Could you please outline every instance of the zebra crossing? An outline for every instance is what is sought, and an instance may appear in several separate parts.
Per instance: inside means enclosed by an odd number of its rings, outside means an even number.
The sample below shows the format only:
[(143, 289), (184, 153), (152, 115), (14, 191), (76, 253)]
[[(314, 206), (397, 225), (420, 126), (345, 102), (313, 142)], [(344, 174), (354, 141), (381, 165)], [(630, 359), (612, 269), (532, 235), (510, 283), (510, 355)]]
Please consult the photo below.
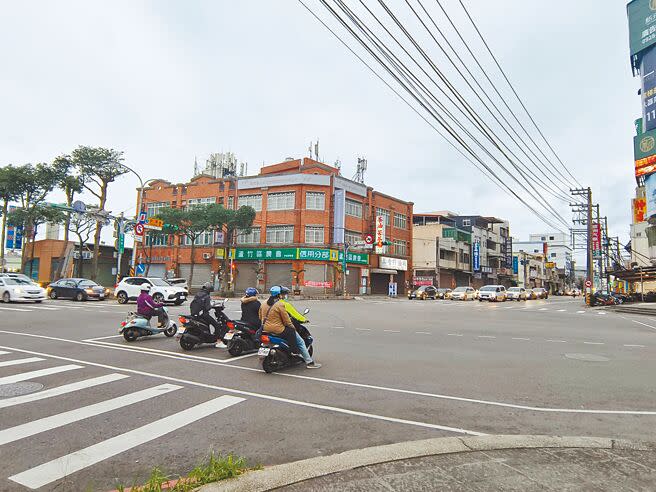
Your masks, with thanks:
[[(25, 357), (24, 354), (3, 350), (0, 354), (0, 410), (14, 409), (29, 415), (28, 405), (33, 404), (38, 416), (27, 422), (15, 423), (9, 417), (0, 421), (0, 454), (11, 455), (6, 446), (38, 436), (55, 437), (53, 444), (64, 426), (73, 426), (87, 422), (100, 423), (110, 430), (117, 426), (110, 421), (113, 412), (123, 409), (131, 409), (143, 404), (165, 408), (166, 397), (190, 389), (181, 384), (154, 384), (150, 382), (144, 389), (136, 389), (125, 381), (134, 376), (115, 372), (89, 377), (85, 369), (98, 371), (79, 364), (66, 364), (52, 365), (55, 360), (42, 357)], [(125, 432), (75, 450), (67, 449), (53, 460), (49, 449), (37, 446), (31, 449), (30, 463), (20, 463), (24, 470), (12, 470), (12, 466), (4, 467), (8, 476), (0, 476), (0, 490), (24, 487), (35, 489), (48, 486), (48, 491), (57, 487), (55, 483), (65, 478), (75, 483), (75, 473), (95, 465), (129, 450), (165, 436), (179, 429), (244, 401), (244, 398), (228, 395), (221, 395), (193, 405), (180, 411), (153, 420), (144, 425), (129, 429)], [(25, 381), (46, 384), (43, 389), (25, 394), (16, 394), (2, 389), (15, 390), (11, 385)], [(126, 392), (110, 398), (104, 396), (111, 385), (119, 383)], [(47, 376), (68, 374), (65, 384), (48, 385)], [(76, 408), (61, 411), (61, 397), (69, 398), (64, 406), (73, 404)], [(113, 386), (110, 393), (116, 393), (120, 387)], [(77, 432), (75, 428), (67, 427), (68, 431)], [(125, 421), (121, 421), (121, 427), (127, 426)], [(49, 415), (42, 416), (45, 408)], [(15, 395), (3, 398), (3, 394)]]

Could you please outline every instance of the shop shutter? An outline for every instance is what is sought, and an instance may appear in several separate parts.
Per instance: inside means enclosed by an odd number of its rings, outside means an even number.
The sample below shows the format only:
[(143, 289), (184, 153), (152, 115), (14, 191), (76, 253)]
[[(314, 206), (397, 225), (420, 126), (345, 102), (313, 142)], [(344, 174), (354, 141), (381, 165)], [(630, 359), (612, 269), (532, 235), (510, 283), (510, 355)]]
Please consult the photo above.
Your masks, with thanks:
[(266, 289), (269, 290), (274, 285), (283, 285), (291, 289), (292, 279), (292, 275), (291, 271), (292, 267), (292, 263), (283, 263), (279, 264), (265, 264)]
[[(211, 276), (211, 264), (194, 264), (194, 272), (193, 279), (189, 283), (191, 288), (199, 288), (206, 282), (210, 282), (213, 280)], [(191, 264), (180, 264), (179, 267), (180, 277), (189, 280), (191, 268)]]
[(238, 263), (236, 268), (235, 287), (235, 291), (237, 295), (243, 295), (243, 294), (247, 288), (252, 287), (258, 288), (257, 274), (256, 270), (258, 265), (255, 263)]

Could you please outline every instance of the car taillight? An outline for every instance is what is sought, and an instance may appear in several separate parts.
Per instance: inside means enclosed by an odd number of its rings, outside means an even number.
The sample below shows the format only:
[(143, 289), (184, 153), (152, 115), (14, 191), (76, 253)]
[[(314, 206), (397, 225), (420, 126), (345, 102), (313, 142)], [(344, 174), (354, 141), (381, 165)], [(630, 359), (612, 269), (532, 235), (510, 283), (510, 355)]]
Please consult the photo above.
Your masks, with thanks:
[(234, 322), (230, 321), (229, 320), (226, 324), (226, 325), (229, 330), (233, 330), (235, 329), (235, 325)]
[(186, 317), (182, 316), (180, 316), (178, 320), (181, 324), (186, 324), (188, 321)]
[(268, 336), (266, 335), (262, 335), (261, 338), (261, 342), (264, 343), (270, 343), (270, 340)]
[(118, 284), (115, 284), (114, 287), (115, 290), (118, 286)]

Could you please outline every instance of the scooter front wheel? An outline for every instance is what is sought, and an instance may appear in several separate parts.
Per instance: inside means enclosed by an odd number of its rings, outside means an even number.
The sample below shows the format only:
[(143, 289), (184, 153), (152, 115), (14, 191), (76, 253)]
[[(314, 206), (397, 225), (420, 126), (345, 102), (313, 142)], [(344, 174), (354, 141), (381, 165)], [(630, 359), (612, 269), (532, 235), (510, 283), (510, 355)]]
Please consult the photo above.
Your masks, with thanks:
[(268, 355), (263, 359), (262, 364), (263, 370), (267, 373), (273, 373), (278, 367), (278, 365), (272, 355)]
[(138, 338), (138, 331), (131, 328), (128, 328), (123, 331), (123, 336), (125, 340), (129, 342), (133, 342), (137, 340)]
[(175, 335), (177, 332), (177, 328), (176, 324), (172, 323), (164, 332), (165, 336), (170, 338), (171, 337), (175, 336)]

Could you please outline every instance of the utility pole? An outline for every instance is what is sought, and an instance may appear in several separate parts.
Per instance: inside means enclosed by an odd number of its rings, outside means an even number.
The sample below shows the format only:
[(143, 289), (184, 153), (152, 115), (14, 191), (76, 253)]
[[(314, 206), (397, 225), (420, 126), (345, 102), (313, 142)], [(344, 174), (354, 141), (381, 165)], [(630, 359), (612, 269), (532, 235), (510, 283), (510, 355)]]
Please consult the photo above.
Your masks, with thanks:
[[(592, 192), (590, 187), (569, 190), (573, 196), (585, 197), (585, 203), (580, 203), (570, 204), (574, 212), (579, 212), (579, 217), (574, 219), (575, 223), (586, 224), (587, 237), (586, 252), (587, 252), (586, 271), (586, 276), (587, 280), (591, 285), (594, 275), (594, 267), (593, 246), (592, 242), (593, 234), (593, 215)], [(586, 287), (586, 303), (590, 306), (592, 297), (592, 292), (588, 293)]]
[(117, 250), (116, 283), (119, 283), (121, 279), (121, 274), (122, 258), (124, 251), (125, 224), (123, 212), (116, 219), (116, 239), (115, 246)]
[(344, 240), (344, 250), (342, 264), (342, 275), (343, 299), (345, 299), (347, 295), (347, 257), (349, 246), (349, 244)]
[(436, 279), (437, 287), (439, 290), (440, 286), (440, 244), (439, 237), (436, 237), (436, 241), (435, 239), (436, 245)]

